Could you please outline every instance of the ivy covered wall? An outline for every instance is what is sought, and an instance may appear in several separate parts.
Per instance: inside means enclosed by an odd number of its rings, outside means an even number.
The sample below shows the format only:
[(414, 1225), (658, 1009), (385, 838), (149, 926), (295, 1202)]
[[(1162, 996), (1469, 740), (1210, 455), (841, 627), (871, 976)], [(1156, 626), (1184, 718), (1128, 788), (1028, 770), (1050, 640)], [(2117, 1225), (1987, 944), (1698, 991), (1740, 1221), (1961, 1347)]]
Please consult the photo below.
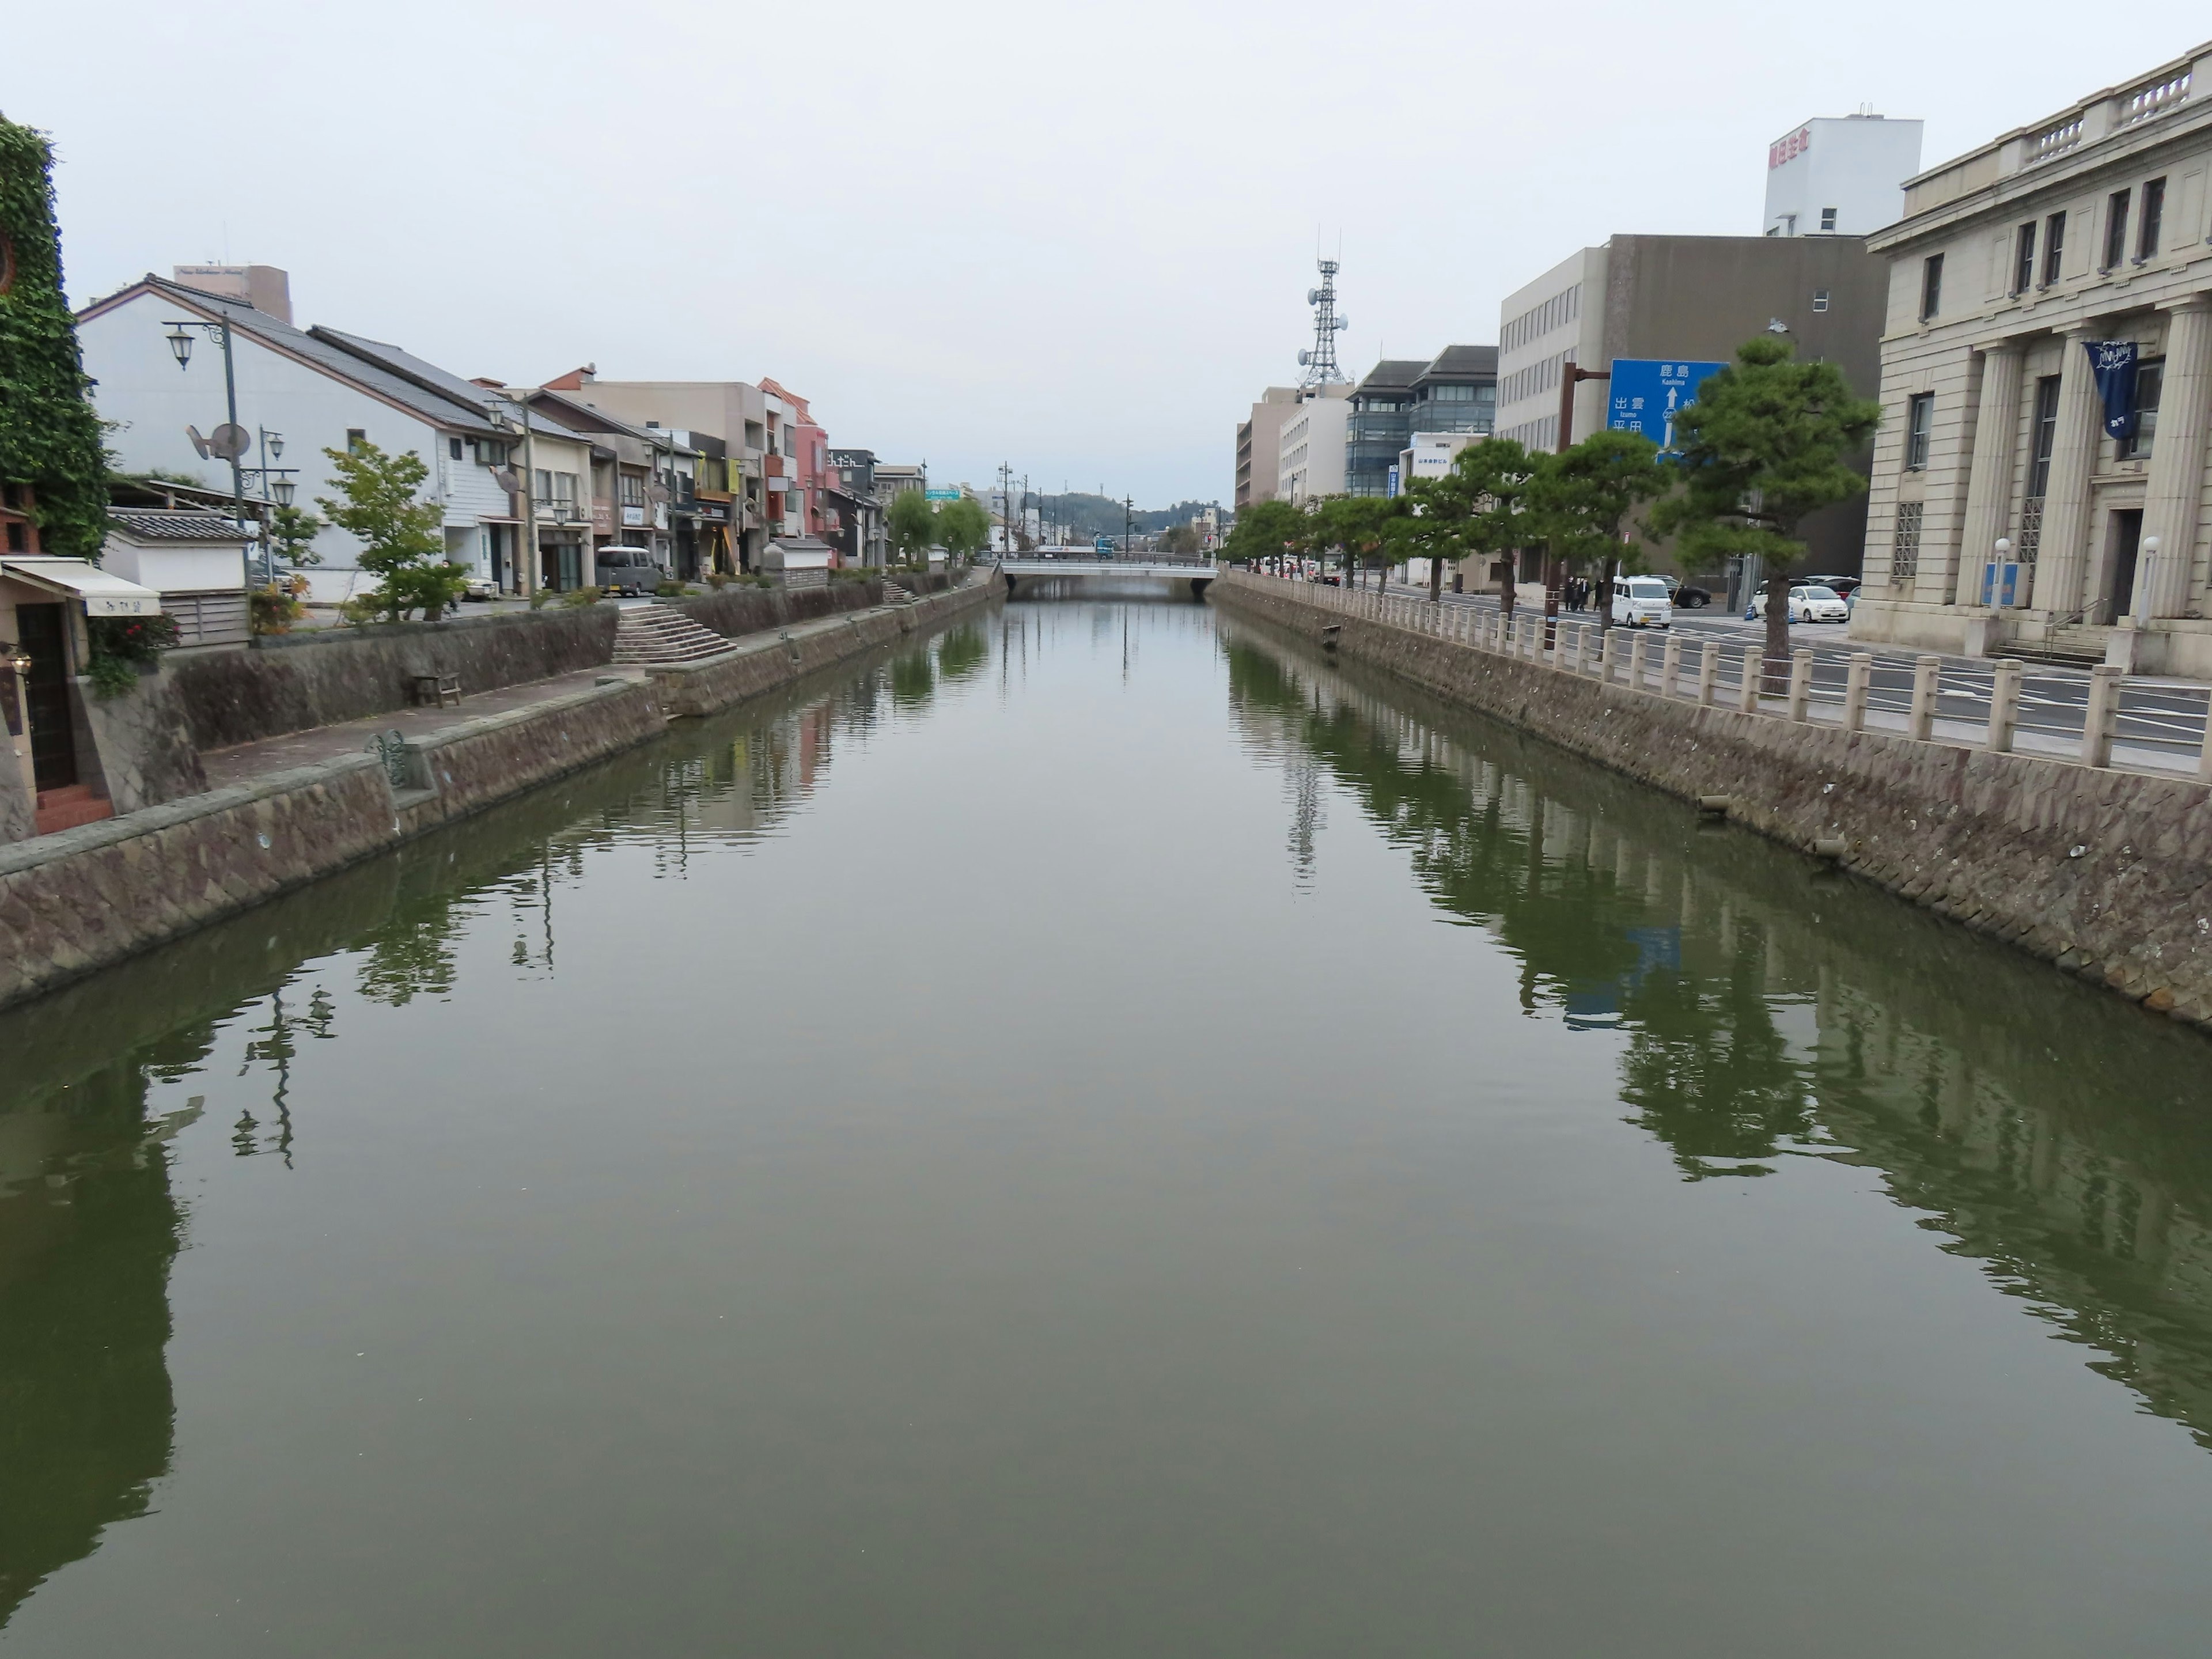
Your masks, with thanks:
[(0, 117), (0, 482), (30, 484), (35, 492), (42, 549), (60, 556), (97, 558), (106, 535), (108, 483), (100, 425), (88, 399), (74, 320), (64, 297), (51, 175), (52, 152), (44, 135)]

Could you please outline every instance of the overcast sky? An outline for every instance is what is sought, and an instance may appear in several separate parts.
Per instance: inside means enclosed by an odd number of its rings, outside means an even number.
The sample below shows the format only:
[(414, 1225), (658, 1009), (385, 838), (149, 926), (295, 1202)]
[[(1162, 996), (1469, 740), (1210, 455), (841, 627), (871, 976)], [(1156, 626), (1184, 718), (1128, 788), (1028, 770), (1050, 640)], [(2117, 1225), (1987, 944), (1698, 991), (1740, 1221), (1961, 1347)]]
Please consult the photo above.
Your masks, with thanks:
[(112, 0), (99, 7), (11, 7), (0, 63), (0, 112), (52, 134), (70, 292), (80, 304), (149, 270), (220, 257), (288, 268), (297, 317), (396, 342), (460, 373), (531, 384), (590, 361), (608, 378), (775, 378), (811, 400), (832, 439), (980, 483), (1004, 459), (1042, 488), (1097, 487), (1148, 503), (1231, 496), (1234, 422), (1264, 386), (1295, 379), (1316, 234), (1342, 249), (1346, 369), (1496, 338), (1500, 297), (1571, 252), (1617, 231), (1757, 234), (1767, 144), (1804, 118), (1860, 107), (1927, 120), (1925, 166), (2146, 70), (2212, 33), (2203, 0), (2143, 0), (2093, 27), (2078, 1), (1863, 0), (1843, 3), (1235, 3), (763, 5), (387, 0), (356, 7), (240, 0), (199, 7)]

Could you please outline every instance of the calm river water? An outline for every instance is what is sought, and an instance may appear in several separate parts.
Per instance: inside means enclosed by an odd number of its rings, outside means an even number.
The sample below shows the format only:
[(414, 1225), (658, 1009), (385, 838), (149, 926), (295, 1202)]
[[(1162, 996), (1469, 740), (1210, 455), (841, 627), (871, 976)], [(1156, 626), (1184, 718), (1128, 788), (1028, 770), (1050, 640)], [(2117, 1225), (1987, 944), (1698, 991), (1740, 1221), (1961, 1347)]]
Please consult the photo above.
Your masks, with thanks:
[(1613, 778), (1188, 604), (1109, 596), (1019, 601), (892, 659), (662, 744), (0, 1020), (0, 1648), (10, 1655), (1963, 1655), (2201, 1654), (2212, 1610), (2212, 1046)]

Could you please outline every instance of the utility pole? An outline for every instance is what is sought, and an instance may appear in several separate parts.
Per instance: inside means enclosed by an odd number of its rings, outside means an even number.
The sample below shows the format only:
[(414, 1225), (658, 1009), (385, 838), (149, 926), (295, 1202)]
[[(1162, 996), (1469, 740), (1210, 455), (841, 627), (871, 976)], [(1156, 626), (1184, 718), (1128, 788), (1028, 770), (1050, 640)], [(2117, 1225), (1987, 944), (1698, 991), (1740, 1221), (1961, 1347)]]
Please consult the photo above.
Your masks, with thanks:
[[(1562, 365), (1560, 404), (1555, 453), (1563, 453), (1573, 442), (1575, 387), (1583, 381), (1610, 380), (1610, 371), (1590, 371), (1571, 362)], [(1547, 546), (1546, 556), (1545, 598), (1545, 642), (1547, 649), (1555, 647), (1564, 568)], [(1613, 562), (1609, 558), (1600, 585), (1601, 631), (1610, 626)]]
[(1125, 526), (1122, 550), (1122, 556), (1125, 560), (1129, 556), (1132, 543), (1133, 519), (1133, 497), (1125, 497)]

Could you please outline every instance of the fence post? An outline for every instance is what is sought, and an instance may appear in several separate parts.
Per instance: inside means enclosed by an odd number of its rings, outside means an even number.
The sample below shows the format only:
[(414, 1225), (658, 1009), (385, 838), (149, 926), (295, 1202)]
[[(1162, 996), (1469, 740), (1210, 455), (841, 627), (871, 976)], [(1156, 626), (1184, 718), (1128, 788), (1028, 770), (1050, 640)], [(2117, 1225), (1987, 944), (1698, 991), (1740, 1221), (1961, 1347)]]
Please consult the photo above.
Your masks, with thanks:
[(1993, 665), (1990, 708), (1985, 745), (1990, 752), (2005, 753), (2013, 750), (2021, 692), (2024, 665), (2019, 659), (2001, 659)]
[(1873, 659), (1870, 653), (1856, 653), (1849, 657), (1847, 679), (1843, 708), (1843, 727), (1847, 732), (1863, 731)]
[(1808, 720), (1814, 659), (1814, 652), (1810, 647), (1801, 647), (1793, 651), (1788, 694), (1789, 717), (1792, 721), (1803, 722)]
[(2212, 784), (2212, 705), (2208, 705), (2205, 736), (2200, 749), (2200, 757), (2197, 776), (2200, 781)]
[(1741, 712), (1753, 714), (1759, 712), (1760, 682), (1763, 672), (1763, 647), (1747, 645), (1741, 653), (1738, 692), (1738, 706)]
[(1715, 702), (1718, 653), (1716, 642), (1709, 639), (1700, 642), (1698, 687), (1698, 702), (1700, 707), (1711, 707)]
[(1589, 657), (1588, 649), (1590, 628), (1587, 623), (1577, 623), (1576, 627), (1576, 643), (1572, 671), (1579, 677), (1586, 677), (1589, 672)]
[(1609, 685), (1613, 683), (1620, 654), (1617, 645), (1620, 630), (1616, 629), (1606, 629), (1601, 636), (1600, 667), (1599, 676), (1601, 682)]
[(1639, 629), (1634, 636), (1629, 656), (1627, 683), (1630, 690), (1638, 691), (1644, 690), (1647, 675), (1647, 636)]
[(1679, 696), (1681, 641), (1670, 627), (1662, 653), (1662, 681), (1659, 691), (1662, 697), (1672, 699)]
[(1925, 741), (1930, 738), (1936, 713), (1942, 659), (1937, 655), (1923, 654), (1916, 659), (1913, 688), (1908, 728), (1910, 736), (1916, 740)]
[(2110, 766), (2122, 680), (2123, 670), (2111, 665), (2100, 665), (2092, 670), (2081, 757), (2084, 765), (2100, 768)]

